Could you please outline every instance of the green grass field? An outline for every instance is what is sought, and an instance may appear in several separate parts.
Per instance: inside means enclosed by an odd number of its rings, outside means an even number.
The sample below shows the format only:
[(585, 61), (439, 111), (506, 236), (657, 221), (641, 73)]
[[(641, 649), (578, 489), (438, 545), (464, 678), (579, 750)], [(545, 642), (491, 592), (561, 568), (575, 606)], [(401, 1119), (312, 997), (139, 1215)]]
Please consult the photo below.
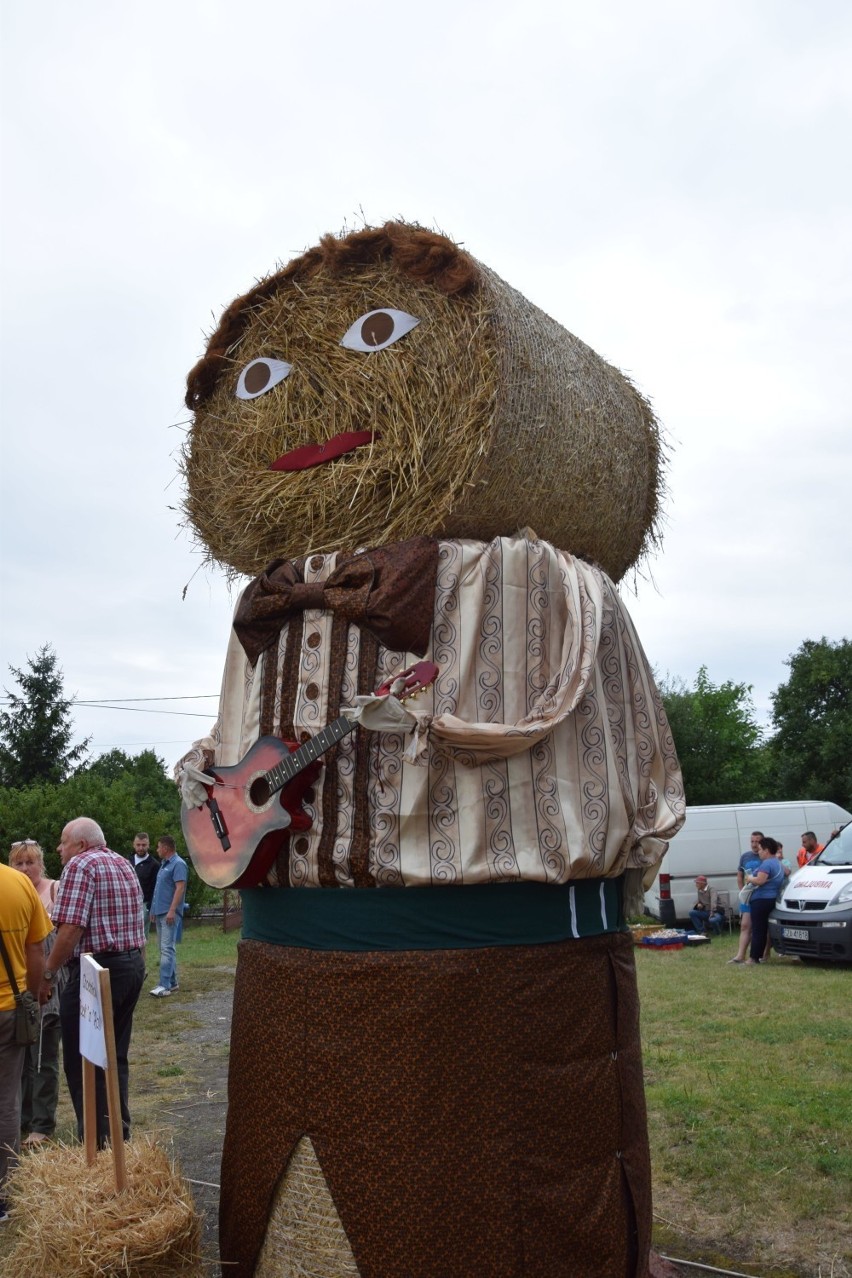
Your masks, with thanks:
[(736, 935), (693, 950), (656, 953), (637, 947), (646, 1084), (655, 1189), (655, 1238), (661, 1251), (720, 1265), (751, 1259), (750, 1272), (768, 1276), (799, 1274), (837, 1278), (850, 1273), (852, 1211), (852, 1036), (849, 1010), (852, 1005), (852, 970), (804, 965), (795, 960), (774, 958), (759, 967), (728, 966), (727, 961), (736, 951)]

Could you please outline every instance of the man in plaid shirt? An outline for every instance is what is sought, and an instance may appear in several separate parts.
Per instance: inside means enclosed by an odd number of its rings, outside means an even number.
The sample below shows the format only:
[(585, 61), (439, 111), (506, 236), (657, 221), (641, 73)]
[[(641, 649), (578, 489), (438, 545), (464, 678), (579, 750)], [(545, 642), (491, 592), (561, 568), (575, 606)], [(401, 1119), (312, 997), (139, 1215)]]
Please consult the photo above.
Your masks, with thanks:
[[(130, 1134), (130, 1117), (128, 1103), (128, 1057), (133, 1014), (145, 978), (143, 900), (135, 870), (124, 858), (108, 849), (101, 829), (91, 818), (79, 817), (64, 827), (58, 849), (64, 867), (52, 917), (58, 933), (43, 979), (48, 993), (60, 968), (67, 963), (70, 976), (60, 998), (64, 1068), (77, 1119), (79, 1137), (83, 1137), (83, 1098), (82, 1067), (79, 1046), (80, 984), (80, 954), (87, 953), (110, 972), (110, 980), (122, 1122), (125, 1140)], [(110, 1133), (103, 1071), (96, 1068), (96, 1109), (98, 1146), (103, 1148)]]

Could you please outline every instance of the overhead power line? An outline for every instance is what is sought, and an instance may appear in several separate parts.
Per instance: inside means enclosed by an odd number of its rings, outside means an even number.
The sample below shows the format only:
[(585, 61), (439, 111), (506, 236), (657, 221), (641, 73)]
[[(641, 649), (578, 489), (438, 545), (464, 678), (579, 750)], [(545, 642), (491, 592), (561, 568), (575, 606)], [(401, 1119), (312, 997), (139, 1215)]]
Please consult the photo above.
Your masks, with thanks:
[[(220, 697), (218, 692), (213, 694), (197, 694), (181, 696), (146, 697), (121, 697), (98, 699), (89, 698), (83, 701), (75, 698), (71, 699), (73, 704), (90, 705), (96, 705), (107, 704), (111, 702), (119, 702), (123, 703), (140, 702), (211, 699)], [(8, 697), (0, 697), (0, 704), (9, 704), (12, 699)]]
[(220, 693), (212, 694), (198, 694), (178, 696), (146, 697), (120, 697), (96, 699), (89, 698), (84, 701), (75, 700), (75, 704), (85, 704), (89, 705), (100, 704), (105, 704), (109, 702), (120, 702), (124, 703), (135, 702), (167, 701), (182, 700), (192, 700), (218, 698)]
[(209, 721), (211, 713), (187, 712), (168, 710), (149, 709), (138, 706), (111, 704), (100, 702), (75, 701), (74, 705), (80, 707), (93, 708), (131, 712), (167, 715), (175, 715), (185, 717), (202, 717)]

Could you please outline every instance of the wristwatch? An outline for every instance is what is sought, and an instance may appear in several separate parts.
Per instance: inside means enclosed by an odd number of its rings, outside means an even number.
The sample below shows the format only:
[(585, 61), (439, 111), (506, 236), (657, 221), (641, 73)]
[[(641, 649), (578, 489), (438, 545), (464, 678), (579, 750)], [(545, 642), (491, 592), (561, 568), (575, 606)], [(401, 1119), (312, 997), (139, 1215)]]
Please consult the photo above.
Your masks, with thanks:
[(58, 973), (46, 967), (43, 972), (43, 978), (46, 983), (51, 984), (56, 980)]

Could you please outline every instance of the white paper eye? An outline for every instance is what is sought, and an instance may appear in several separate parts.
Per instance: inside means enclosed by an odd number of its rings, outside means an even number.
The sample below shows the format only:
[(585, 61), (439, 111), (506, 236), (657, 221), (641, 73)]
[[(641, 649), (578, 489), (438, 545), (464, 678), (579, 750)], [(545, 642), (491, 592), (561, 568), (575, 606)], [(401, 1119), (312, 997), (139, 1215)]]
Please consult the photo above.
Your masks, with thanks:
[(286, 378), (292, 369), (292, 365), (284, 361), (263, 357), (253, 360), (243, 368), (239, 375), (235, 392), (238, 398), (248, 400), (261, 396)]
[(362, 316), (353, 323), (340, 341), (341, 346), (357, 351), (368, 352), (381, 350), (391, 345), (418, 325), (420, 321), (406, 312), (389, 308), (385, 308), (371, 311)]

